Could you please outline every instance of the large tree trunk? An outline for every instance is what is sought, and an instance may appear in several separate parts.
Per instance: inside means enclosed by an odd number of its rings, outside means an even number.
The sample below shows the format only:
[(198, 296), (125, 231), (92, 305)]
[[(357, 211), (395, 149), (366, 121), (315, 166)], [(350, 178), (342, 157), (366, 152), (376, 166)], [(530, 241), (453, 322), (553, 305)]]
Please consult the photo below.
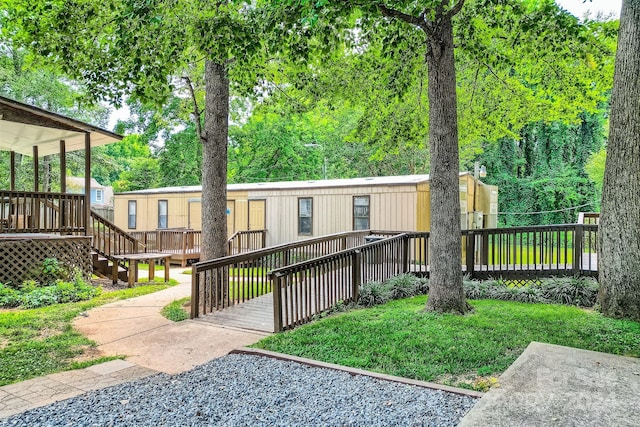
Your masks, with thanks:
[(453, 36), (451, 18), (443, 18), (443, 22), (436, 29), (436, 33), (428, 36), (428, 46), (427, 63), (428, 69), (429, 131), (431, 166), (430, 171), (430, 210), (431, 214), (430, 243), (432, 250), (429, 297), (426, 306), (427, 311), (465, 313), (471, 308), (465, 300), (461, 272), (461, 240), (459, 190), (459, 163), (456, 83)]
[(628, 318), (640, 321), (640, 0), (625, 0), (622, 7), (611, 104), (610, 128), (603, 188), (602, 211), (599, 229), (598, 267), (600, 284), (599, 301), (602, 311), (606, 316)]
[(226, 66), (212, 61), (206, 61), (205, 68), (206, 97), (205, 102), (205, 112), (202, 172), (202, 225), (201, 260), (208, 260), (226, 256), (227, 236), (226, 215), (227, 165), (228, 120), (229, 110), (229, 80)]

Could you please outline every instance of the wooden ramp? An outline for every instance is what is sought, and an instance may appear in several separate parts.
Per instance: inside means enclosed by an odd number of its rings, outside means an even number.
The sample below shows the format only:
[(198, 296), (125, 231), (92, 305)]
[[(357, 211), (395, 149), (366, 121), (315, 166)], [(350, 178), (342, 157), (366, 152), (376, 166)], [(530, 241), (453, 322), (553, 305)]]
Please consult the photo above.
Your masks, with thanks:
[(230, 307), (197, 318), (192, 320), (205, 322), (227, 327), (231, 327), (266, 332), (274, 332), (273, 297), (272, 292)]

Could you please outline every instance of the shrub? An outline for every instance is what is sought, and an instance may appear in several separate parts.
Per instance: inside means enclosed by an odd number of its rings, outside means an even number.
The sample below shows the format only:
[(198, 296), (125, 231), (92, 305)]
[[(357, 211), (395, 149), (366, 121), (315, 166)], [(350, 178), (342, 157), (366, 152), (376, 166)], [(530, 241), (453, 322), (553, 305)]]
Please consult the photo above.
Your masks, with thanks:
[(56, 290), (56, 285), (53, 286), (47, 286), (38, 288), (26, 293), (23, 293), (22, 296), (21, 306), (24, 308), (29, 309), (41, 307), (58, 303), (58, 296)]
[(489, 294), (487, 298), (505, 301), (515, 301), (519, 292), (520, 288), (501, 286), (492, 286), (490, 290)]
[(540, 287), (542, 293), (545, 298), (554, 303), (587, 307), (591, 307), (595, 305), (597, 299), (598, 289), (598, 283), (592, 279), (584, 277), (575, 277), (573, 278), (553, 278), (543, 283)]
[(389, 279), (385, 282), (386, 287), (390, 290), (392, 295), (391, 299), (400, 299), (409, 297), (413, 296), (417, 294), (417, 288), (416, 283), (417, 279), (413, 275), (407, 274), (400, 274), (400, 275), (393, 277)]
[(391, 290), (386, 286), (380, 282), (374, 281), (370, 281), (361, 286), (359, 293), (358, 305), (365, 307), (371, 307), (375, 305), (385, 303), (391, 300), (393, 295)]
[(72, 272), (65, 266), (61, 265), (56, 258), (47, 258), (42, 262), (41, 275), (42, 280), (45, 285), (51, 285), (55, 284), (58, 280), (69, 281), (72, 277)]
[(21, 293), (28, 293), (42, 286), (35, 280), (25, 280), (18, 287)]
[(543, 303), (548, 302), (544, 296), (543, 292), (539, 287), (531, 286), (523, 286), (525, 287), (515, 288), (517, 292), (513, 292), (513, 301), (523, 302), (530, 303)]
[(424, 277), (420, 277), (422, 278), (417, 278), (416, 283), (416, 294), (419, 295), (425, 295), (429, 293), (429, 279)]
[(487, 281), (482, 282), (480, 281), (471, 280), (463, 282), (463, 286), (466, 298), (471, 299), (482, 299), (491, 298), (494, 292), (495, 286), (491, 283)]
[(19, 292), (11, 287), (0, 283), (0, 307), (6, 307), (10, 308), (19, 306), (21, 302), (21, 297)]

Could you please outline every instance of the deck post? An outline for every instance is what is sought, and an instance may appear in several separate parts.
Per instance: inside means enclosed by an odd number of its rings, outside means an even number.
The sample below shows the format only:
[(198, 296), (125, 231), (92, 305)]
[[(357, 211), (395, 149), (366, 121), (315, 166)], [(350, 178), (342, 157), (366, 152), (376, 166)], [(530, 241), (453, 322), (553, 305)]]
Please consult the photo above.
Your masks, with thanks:
[(283, 330), (282, 307), (282, 286), (281, 277), (276, 273), (272, 273), (271, 276), (273, 295), (273, 303), (274, 325), (274, 332), (280, 332)]
[(199, 309), (200, 287), (199, 279), (200, 277), (196, 267), (192, 268), (192, 278), (191, 301), (190, 318), (193, 319), (199, 317)]
[(475, 247), (475, 235), (473, 230), (469, 230), (469, 231), (466, 235), (466, 272), (472, 280), (474, 277), (474, 269)]
[[(65, 140), (60, 140), (60, 193), (66, 194), (67, 189), (66, 186), (66, 144)], [(64, 200), (61, 199), (59, 209), (59, 228), (61, 229), (66, 226), (66, 204)]]
[(583, 245), (584, 225), (580, 224), (575, 224), (574, 236), (573, 243), (573, 271), (574, 275), (578, 275), (581, 273), (582, 263), (582, 249)]
[(401, 268), (403, 273), (408, 273), (409, 271), (409, 243), (410, 237), (406, 234), (405, 234), (402, 240), (402, 263)]
[(33, 147), (33, 156), (34, 178), (34, 192), (38, 192), (39, 190), (39, 159), (38, 148), (35, 144)]
[(361, 283), (362, 278), (361, 277), (362, 255), (361, 250), (355, 250), (352, 259), (352, 297), (354, 302), (357, 303), (359, 296), (359, 290)]

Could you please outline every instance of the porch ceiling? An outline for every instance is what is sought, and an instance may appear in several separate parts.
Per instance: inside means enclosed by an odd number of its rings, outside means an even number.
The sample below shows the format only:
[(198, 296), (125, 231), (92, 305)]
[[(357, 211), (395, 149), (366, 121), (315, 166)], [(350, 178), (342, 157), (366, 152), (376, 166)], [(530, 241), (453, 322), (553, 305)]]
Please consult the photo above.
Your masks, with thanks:
[(59, 153), (60, 140), (64, 140), (66, 152), (84, 149), (85, 133), (90, 133), (91, 139), (91, 147), (99, 146), (116, 142), (122, 139), (122, 136), (86, 123), (5, 98), (0, 96), (0, 151), (13, 151), (25, 155), (32, 155), (34, 146), (38, 146), (38, 155), (42, 156)]

